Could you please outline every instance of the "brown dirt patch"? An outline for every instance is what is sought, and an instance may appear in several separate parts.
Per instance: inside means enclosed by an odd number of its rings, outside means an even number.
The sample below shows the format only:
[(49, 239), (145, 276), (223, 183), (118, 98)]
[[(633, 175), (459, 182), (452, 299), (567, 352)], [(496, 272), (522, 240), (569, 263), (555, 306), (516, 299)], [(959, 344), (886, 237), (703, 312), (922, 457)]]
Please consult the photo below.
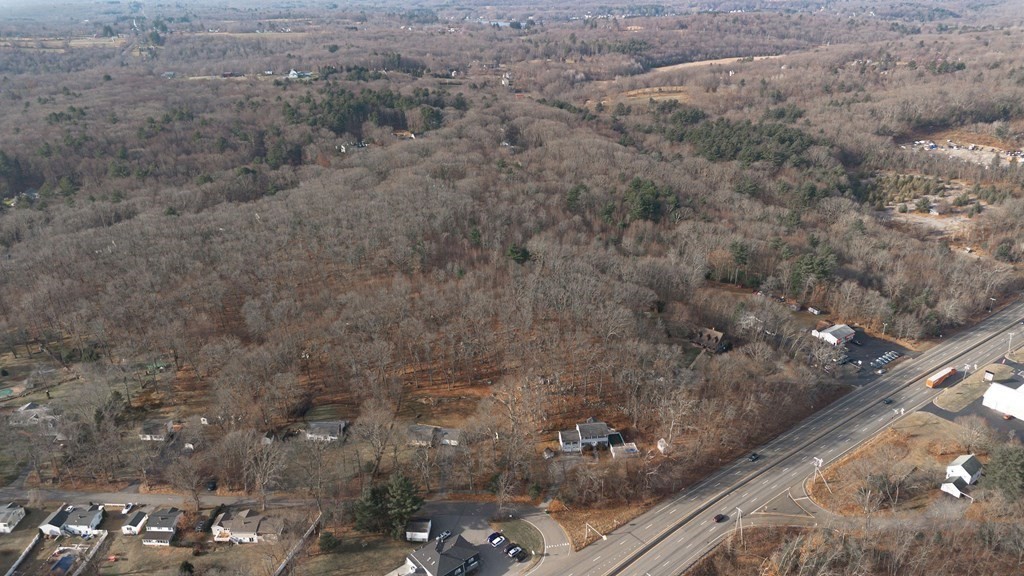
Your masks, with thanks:
[[(931, 414), (919, 412), (910, 415), (822, 471), (831, 491), (817, 477), (807, 483), (807, 492), (818, 505), (837, 514), (855, 516), (865, 514), (857, 498), (859, 490), (864, 486), (867, 473), (888, 470), (904, 474), (912, 474), (919, 478), (941, 480), (947, 463), (960, 453), (955, 439), (960, 426)], [(893, 511), (910, 510), (924, 507), (937, 498), (947, 496), (937, 491), (937, 484), (931, 482), (926, 488), (902, 495)]]
[(601, 537), (587, 528), (588, 524), (603, 534), (607, 534), (648, 510), (653, 506), (654, 502), (646, 502), (630, 503), (602, 508), (570, 509), (556, 499), (548, 508), (549, 515), (560, 524), (568, 536), (574, 550), (578, 551)]

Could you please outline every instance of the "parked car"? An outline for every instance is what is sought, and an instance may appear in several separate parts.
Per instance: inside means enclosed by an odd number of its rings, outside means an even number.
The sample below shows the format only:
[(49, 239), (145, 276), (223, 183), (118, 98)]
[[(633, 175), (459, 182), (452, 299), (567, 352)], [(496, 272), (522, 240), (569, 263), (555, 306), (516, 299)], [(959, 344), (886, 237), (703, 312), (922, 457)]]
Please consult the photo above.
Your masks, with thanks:
[(514, 558), (524, 550), (521, 547), (515, 544), (510, 544), (506, 549), (505, 554), (510, 558)]
[(132, 503), (125, 503), (123, 507), (121, 513), (126, 515), (127, 514), (134, 508), (134, 504)]
[(492, 547), (497, 548), (506, 542), (506, 538), (499, 532), (493, 532), (487, 539)]
[(522, 562), (528, 559), (530, 554), (525, 551), (526, 550), (522, 550), (517, 554), (515, 556), (515, 560), (518, 562)]
[(213, 492), (217, 490), (218, 484), (216, 479), (212, 479), (207, 482), (206, 487), (207, 491)]
[(714, 516), (714, 521), (717, 523), (721, 523), (727, 520), (727, 516), (724, 514), (719, 513)]
[(448, 538), (452, 535), (452, 531), (450, 530), (446, 530), (437, 535), (437, 540), (442, 541), (443, 541)]
[(887, 373), (885, 372), (887, 371), (883, 368), (881, 368), (877, 370), (876, 369), (876, 373), (880, 375)]
[(856, 339), (852, 339), (854, 340), (851, 340), (851, 343), (857, 346), (863, 346), (863, 343), (860, 341)]

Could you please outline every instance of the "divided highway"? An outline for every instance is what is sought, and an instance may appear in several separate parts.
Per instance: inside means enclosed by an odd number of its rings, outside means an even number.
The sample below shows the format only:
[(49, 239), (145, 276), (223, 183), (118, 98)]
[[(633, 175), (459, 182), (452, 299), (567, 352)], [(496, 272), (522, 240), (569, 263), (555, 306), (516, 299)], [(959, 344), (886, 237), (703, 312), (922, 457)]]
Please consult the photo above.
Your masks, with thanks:
[[(874, 436), (887, 426), (931, 401), (941, 390), (926, 389), (923, 379), (944, 366), (983, 365), (997, 360), (1008, 351), (1010, 332), (1024, 332), (1020, 323), (1024, 315), (1024, 302), (1015, 303), (915, 358), (908, 358), (886, 375), (836, 401), (757, 450), (762, 458), (755, 463), (743, 458), (722, 469), (670, 501), (665, 502), (578, 553), (543, 566), (539, 573), (569, 576), (675, 576), (681, 574), (738, 526), (739, 515), (746, 526), (760, 516), (772, 512), (771, 520), (800, 525), (815, 524), (814, 505), (804, 498), (803, 483), (813, 474), (815, 457), (828, 463)], [(713, 520), (718, 513), (728, 516), (723, 523)], [(882, 403), (888, 397), (892, 404)]]

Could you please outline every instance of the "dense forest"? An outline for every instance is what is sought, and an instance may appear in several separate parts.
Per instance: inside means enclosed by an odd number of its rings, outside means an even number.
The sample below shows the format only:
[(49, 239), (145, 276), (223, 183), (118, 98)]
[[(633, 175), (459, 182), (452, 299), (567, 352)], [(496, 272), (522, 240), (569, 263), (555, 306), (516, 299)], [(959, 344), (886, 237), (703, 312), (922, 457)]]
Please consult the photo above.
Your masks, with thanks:
[[(111, 4), (98, 14), (85, 4), (63, 21), (0, 17), (0, 279), (0, 332), (11, 355), (41, 355), (80, 375), (81, 384), (63, 399), (72, 450), (43, 446), (30, 464), (38, 475), (64, 482), (143, 475), (181, 487), (210, 472), (243, 480), (245, 490), (304, 489), (343, 523), (355, 497), (399, 469), (423, 488), (525, 494), (561, 484), (563, 501), (582, 504), (643, 500), (677, 490), (691, 480), (682, 473), (757, 445), (844, 391), (843, 383), (819, 368), (831, 352), (791, 309), (816, 305), (834, 320), (914, 344), (966, 325), (1023, 285), (1024, 175), (1011, 153), (1024, 147), (1024, 35), (1012, 6), (983, 11), (953, 3), (903, 2), (872, 11), (856, 3), (718, 2), (713, 11), (665, 5), (634, 13), (525, 3), (494, 8), (470, 3), (416, 8), (359, 6), (238, 9)], [(587, 467), (552, 472), (540, 454), (557, 432), (591, 416), (608, 421), (648, 448), (663, 437), (685, 458), (633, 460), (598, 473)], [(245, 448), (257, 434), (291, 429), (322, 409), (353, 422), (352, 439), (335, 454), (299, 453), (291, 465), (312, 467), (328, 456), (339, 464), (293, 482), (272, 470), (253, 473)], [(155, 413), (181, 421), (218, 414), (218, 437), (163, 468), (153, 454), (115, 440)], [(402, 425), (427, 421), (462, 429), (465, 449), (441, 456), (406, 446)], [(913, 142), (947, 137), (986, 146), (976, 161), (931, 153)], [(732, 350), (708, 355), (691, 342), (706, 327), (726, 333)], [(814, 539), (792, 540), (776, 555), (779, 565), (798, 563)], [(916, 223), (914, 215), (957, 222), (938, 229)], [(19, 451), (29, 439), (13, 436), (3, 449)], [(152, 379), (150, 365), (169, 366), (169, 373)]]

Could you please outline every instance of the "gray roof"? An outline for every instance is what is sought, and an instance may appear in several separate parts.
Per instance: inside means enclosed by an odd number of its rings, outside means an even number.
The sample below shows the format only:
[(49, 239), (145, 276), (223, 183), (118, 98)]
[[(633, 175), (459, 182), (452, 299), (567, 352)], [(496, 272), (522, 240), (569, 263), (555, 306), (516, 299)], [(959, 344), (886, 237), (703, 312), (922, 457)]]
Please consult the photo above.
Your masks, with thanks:
[(842, 339), (855, 334), (855, 331), (847, 325), (843, 324), (837, 324), (819, 332), (823, 334), (827, 333), (832, 335), (838, 339)]
[(982, 469), (982, 465), (978, 459), (972, 454), (970, 455), (962, 455), (955, 459), (949, 466), (960, 466), (972, 477)]
[(345, 431), (349, 423), (345, 420), (335, 420), (331, 421), (323, 421), (309, 422), (307, 425), (307, 433), (316, 434), (341, 436)]
[(573, 429), (574, 430), (564, 430), (559, 432), (560, 436), (561, 443), (580, 443), (580, 435), (578, 431)]
[(12, 517), (14, 516), (16, 512), (24, 508), (13, 502), (7, 503), (7, 505), (0, 509), (0, 522), (6, 523), (10, 522)]
[(436, 437), (439, 434), (440, 428), (436, 426), (419, 424), (413, 424), (408, 426), (407, 432), (410, 442), (428, 444), (434, 444)]
[(147, 529), (143, 536), (143, 540), (147, 541), (170, 542), (176, 533), (168, 531), (163, 532), (159, 531), (154, 532)]
[(442, 443), (446, 441), (451, 442), (459, 443), (461, 440), (461, 430), (457, 429), (447, 428), (440, 428), (439, 431), (440, 440)]
[(146, 514), (140, 511), (135, 513), (132, 517), (125, 522), (124, 525), (138, 528), (146, 518)]
[(142, 434), (153, 435), (166, 435), (168, 431), (168, 423), (165, 421), (147, 421), (142, 423), (140, 430)]
[(103, 510), (99, 505), (93, 505), (87, 508), (76, 508), (68, 515), (64, 525), (67, 526), (90, 526), (97, 522), (102, 518)]
[(588, 422), (576, 425), (582, 440), (600, 438), (604, 438), (608, 436), (610, 429), (606, 423), (602, 422)]
[(249, 509), (243, 509), (236, 511), (226, 511), (217, 521), (218, 524), (231, 532), (234, 537), (240, 534), (257, 534), (258, 529), (263, 517)]
[(429, 532), (431, 525), (431, 519), (425, 518), (410, 518), (406, 525), (406, 532)]
[(182, 511), (173, 507), (168, 509), (160, 509), (152, 513), (146, 527), (147, 532), (166, 530), (172, 530), (176, 529), (177, 523), (179, 518), (183, 513)]
[(441, 575), (446, 575), (462, 565), (471, 558), (479, 554), (478, 550), (460, 535), (456, 535), (439, 542), (430, 542), (408, 556), (425, 569), (427, 573), (434, 576)]

